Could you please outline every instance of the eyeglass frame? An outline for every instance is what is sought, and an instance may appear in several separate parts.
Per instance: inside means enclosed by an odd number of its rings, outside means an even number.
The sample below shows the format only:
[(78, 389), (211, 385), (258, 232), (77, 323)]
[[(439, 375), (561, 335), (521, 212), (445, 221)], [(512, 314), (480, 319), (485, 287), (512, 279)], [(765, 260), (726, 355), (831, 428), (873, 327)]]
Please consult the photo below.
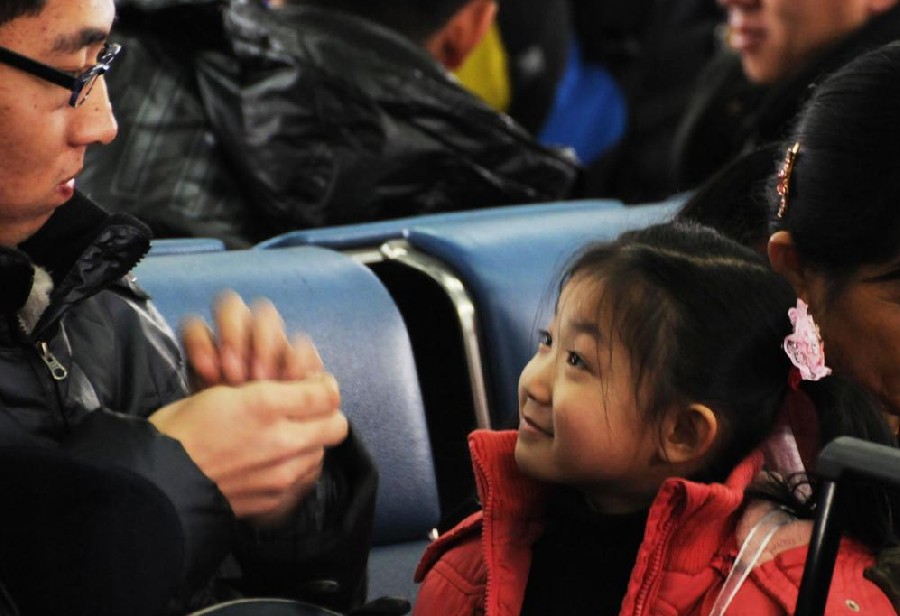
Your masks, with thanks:
[[(68, 104), (75, 109), (86, 100), (97, 78), (107, 73), (112, 63), (121, 50), (121, 45), (114, 43), (108, 43), (103, 46), (97, 57), (98, 62), (79, 75), (74, 76), (11, 50), (0, 45), (0, 63), (17, 69), (69, 90), (71, 94)], [(83, 91), (85, 96), (78, 102)]]

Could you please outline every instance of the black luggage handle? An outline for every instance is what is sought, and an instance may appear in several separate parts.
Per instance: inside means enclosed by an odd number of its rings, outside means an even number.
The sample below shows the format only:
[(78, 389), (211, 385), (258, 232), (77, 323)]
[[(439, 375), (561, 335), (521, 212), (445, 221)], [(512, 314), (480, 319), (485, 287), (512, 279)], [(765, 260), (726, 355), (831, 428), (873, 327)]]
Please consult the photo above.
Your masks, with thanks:
[(824, 612), (833, 573), (833, 569), (842, 532), (842, 521), (834, 507), (840, 483), (848, 475), (864, 476), (886, 484), (900, 486), (900, 450), (890, 446), (880, 445), (852, 437), (839, 437), (824, 447), (817, 458), (816, 474), (821, 478), (820, 491), (817, 501), (817, 514), (799, 592), (795, 616), (821, 616)]

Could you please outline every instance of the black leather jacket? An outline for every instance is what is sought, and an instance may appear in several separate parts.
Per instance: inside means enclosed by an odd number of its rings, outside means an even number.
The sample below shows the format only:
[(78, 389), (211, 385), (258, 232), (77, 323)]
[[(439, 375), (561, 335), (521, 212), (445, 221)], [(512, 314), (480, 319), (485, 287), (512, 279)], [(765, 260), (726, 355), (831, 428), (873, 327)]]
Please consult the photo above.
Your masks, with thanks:
[[(261, 532), (236, 522), (229, 505), (214, 483), (198, 469), (177, 440), (161, 435), (145, 417), (187, 393), (181, 356), (167, 325), (128, 273), (149, 249), (149, 229), (126, 214), (108, 214), (79, 194), (57, 210), (41, 230), (17, 249), (0, 249), (0, 447), (56, 447), (89, 464), (119, 468), (150, 480), (171, 501), (180, 522), (185, 556), (179, 594), (171, 603), (172, 612), (179, 613), (243, 593), (288, 596), (318, 601), (344, 610), (365, 597), (365, 566), (378, 476), (370, 459), (354, 438), (328, 452), (321, 481), (325, 488), (316, 490), (286, 527)], [(20, 325), (16, 314), (27, 298), (32, 282), (32, 262), (43, 266), (55, 280), (50, 304), (29, 336)], [(328, 597), (317, 597), (314, 590), (323, 579), (335, 581)], [(239, 567), (222, 568), (223, 563), (236, 562)]]
[(152, 11), (153, 1), (121, 2), (117, 36), (129, 54), (107, 79), (121, 134), (111, 146), (90, 152), (80, 187), (106, 207), (138, 215), (161, 235), (214, 235), (237, 247), (288, 230), (384, 219), (417, 214), (562, 199), (572, 196), (579, 168), (568, 154), (542, 147), (508, 117), (493, 111), (464, 89), (424, 50), (388, 28), (335, 11), (307, 6), (270, 10), (254, 2), (235, 2), (217, 9), (216, 3), (179, 2), (162, 11)]

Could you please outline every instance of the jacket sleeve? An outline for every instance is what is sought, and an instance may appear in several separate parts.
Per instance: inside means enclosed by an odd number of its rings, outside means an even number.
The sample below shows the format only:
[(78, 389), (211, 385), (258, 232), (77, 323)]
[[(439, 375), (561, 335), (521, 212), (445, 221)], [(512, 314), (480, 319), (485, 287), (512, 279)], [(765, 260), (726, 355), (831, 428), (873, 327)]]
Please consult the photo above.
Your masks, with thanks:
[(218, 488), (196, 465), (178, 441), (160, 433), (147, 419), (155, 410), (187, 395), (181, 356), (171, 330), (143, 292), (128, 280), (123, 280), (92, 300), (83, 302), (64, 320), (65, 338), (72, 353), (67, 390), (68, 404), (83, 408), (58, 440), (60, 448), (79, 458), (99, 466), (114, 466), (142, 476), (158, 487), (173, 504), (181, 524), (185, 542), (184, 591), (189, 593), (207, 585), (232, 547), (234, 516), (229, 504)]
[(185, 541), (184, 585), (186, 592), (204, 585), (211, 579), (231, 547), (234, 518), (231, 508), (215, 484), (203, 474), (190, 458), (178, 441), (161, 434), (145, 419), (126, 416), (103, 408), (93, 412), (73, 429), (61, 445), (62, 449), (77, 457), (100, 466), (109, 465), (125, 469), (146, 478), (160, 489), (171, 500), (180, 520)]
[(376, 467), (360, 439), (351, 429), (350, 436), (339, 446), (326, 452), (322, 473), (313, 491), (297, 509), (289, 522), (280, 527), (263, 529), (244, 523), (239, 523), (235, 552), (242, 570), (242, 578), (234, 583), (242, 593), (252, 596), (277, 596), (303, 600), (343, 612), (359, 606), (366, 598), (366, 570), (371, 542), (378, 477)]

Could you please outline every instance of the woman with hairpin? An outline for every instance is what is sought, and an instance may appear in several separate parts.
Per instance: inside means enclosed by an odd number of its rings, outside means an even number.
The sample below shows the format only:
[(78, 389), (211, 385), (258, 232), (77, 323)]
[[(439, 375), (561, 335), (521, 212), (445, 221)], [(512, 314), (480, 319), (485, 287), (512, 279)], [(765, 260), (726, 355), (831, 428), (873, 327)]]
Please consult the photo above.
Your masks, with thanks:
[[(767, 247), (771, 263), (792, 285), (818, 326), (827, 351), (830, 365), (838, 372), (855, 380), (875, 396), (896, 427), (900, 409), (900, 113), (900, 44), (893, 43), (858, 58), (821, 84), (805, 108), (785, 149), (784, 161), (774, 183), (774, 232)], [(893, 596), (900, 596), (900, 556), (895, 549), (884, 552), (872, 573)]]

